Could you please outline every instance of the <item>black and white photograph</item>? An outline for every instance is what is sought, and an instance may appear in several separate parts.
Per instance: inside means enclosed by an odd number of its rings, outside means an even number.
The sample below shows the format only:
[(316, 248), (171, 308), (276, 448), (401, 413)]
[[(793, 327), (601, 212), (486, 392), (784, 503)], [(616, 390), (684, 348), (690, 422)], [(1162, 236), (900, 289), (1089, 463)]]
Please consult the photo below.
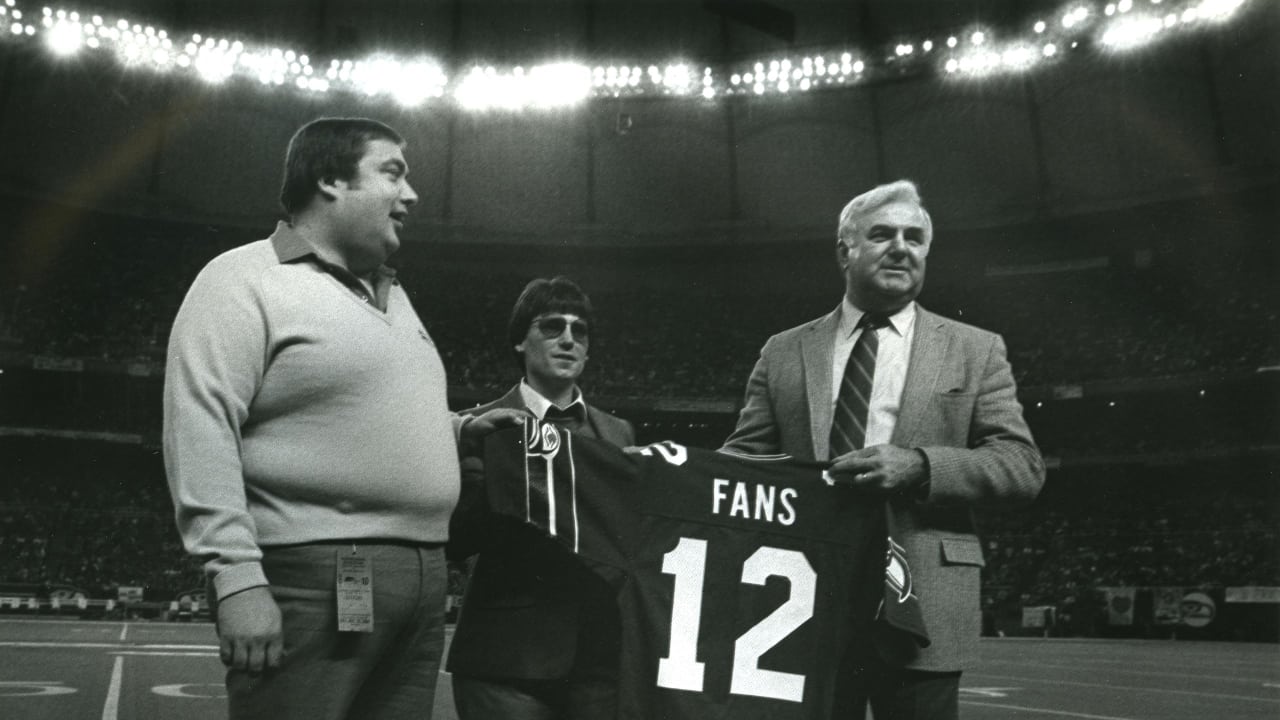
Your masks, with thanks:
[(1280, 704), (1280, 1), (1255, 0), (0, 0), (0, 717), (28, 720), (1275, 720)]

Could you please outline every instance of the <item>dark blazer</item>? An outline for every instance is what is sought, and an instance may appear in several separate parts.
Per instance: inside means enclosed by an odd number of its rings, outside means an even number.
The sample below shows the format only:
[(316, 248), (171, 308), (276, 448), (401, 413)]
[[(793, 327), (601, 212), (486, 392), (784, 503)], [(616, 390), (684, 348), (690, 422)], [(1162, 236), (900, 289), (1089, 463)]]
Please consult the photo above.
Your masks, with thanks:
[[(970, 509), (975, 506), (1026, 503), (1035, 498), (1044, 483), (1044, 463), (1024, 420), (1003, 341), (998, 335), (929, 313), (917, 305), (914, 336), (900, 410), (891, 441), (896, 446), (921, 449), (929, 459), (930, 481), (927, 499), (894, 499), (892, 506), (898, 524), (899, 541), (906, 548), (931, 645), (905, 664), (910, 668), (933, 671), (959, 671), (975, 662), (980, 627), (979, 569), (985, 564)], [(769, 338), (748, 381), (743, 410), (724, 448), (758, 454), (782, 452), (803, 459), (827, 460), (831, 422), (832, 352), (840, 314), (839, 310)]]
[[(457, 674), (498, 678), (549, 679), (569, 676), (578, 656), (579, 664), (616, 665), (618, 621), (614, 592), (606, 583), (550, 539), (512, 519), (492, 517), (483, 511), (483, 462), (474, 451), (462, 459), (462, 494), (450, 528), (449, 557), (457, 559), (477, 553), (447, 662), (447, 671)], [(636, 444), (634, 427), (628, 422), (587, 405), (587, 426), (582, 432), (622, 447)], [(518, 386), (499, 399), (469, 412), (478, 414), (492, 408), (525, 408)]]

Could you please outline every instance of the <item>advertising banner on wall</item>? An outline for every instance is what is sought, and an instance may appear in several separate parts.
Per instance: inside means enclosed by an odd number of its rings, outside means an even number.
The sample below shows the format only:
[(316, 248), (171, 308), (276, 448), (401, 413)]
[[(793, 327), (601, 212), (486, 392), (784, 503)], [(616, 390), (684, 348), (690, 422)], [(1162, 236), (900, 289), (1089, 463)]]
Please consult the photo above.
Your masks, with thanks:
[(1180, 624), (1182, 617), (1181, 602), (1186, 589), (1179, 586), (1152, 587), (1153, 620), (1154, 624), (1167, 626)]
[(1208, 593), (1201, 591), (1192, 591), (1185, 594), (1181, 600), (1181, 624), (1193, 628), (1203, 628), (1211, 624), (1217, 616), (1217, 605), (1213, 599)]
[(1244, 586), (1240, 587), (1227, 587), (1225, 591), (1225, 602), (1234, 603), (1280, 604), (1280, 587), (1262, 586)]
[(1099, 589), (1104, 593), (1106, 601), (1108, 624), (1115, 626), (1130, 626), (1134, 624), (1134, 608), (1136, 593), (1136, 587), (1104, 587)]

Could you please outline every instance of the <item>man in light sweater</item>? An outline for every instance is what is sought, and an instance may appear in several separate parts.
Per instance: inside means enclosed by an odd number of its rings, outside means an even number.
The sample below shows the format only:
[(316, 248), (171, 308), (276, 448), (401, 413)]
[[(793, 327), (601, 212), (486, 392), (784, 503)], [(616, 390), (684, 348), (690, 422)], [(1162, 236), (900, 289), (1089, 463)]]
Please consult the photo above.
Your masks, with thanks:
[(232, 718), (430, 718), (442, 650), (446, 568), (442, 550), (459, 487), (458, 434), (479, 435), (519, 417), (519, 411), (503, 410), (463, 421), (447, 411), (445, 374), (437, 350), (386, 261), (399, 247), (398, 231), (418, 197), (408, 182), (403, 139), (390, 127), (368, 119), (326, 118), (302, 126), (288, 146), (281, 202), (290, 222), (280, 222), (271, 237), (218, 255), (198, 275), (180, 308), (170, 337), (164, 396), (164, 448), (167, 474), (185, 547), (205, 564), (216, 606), (217, 626)]

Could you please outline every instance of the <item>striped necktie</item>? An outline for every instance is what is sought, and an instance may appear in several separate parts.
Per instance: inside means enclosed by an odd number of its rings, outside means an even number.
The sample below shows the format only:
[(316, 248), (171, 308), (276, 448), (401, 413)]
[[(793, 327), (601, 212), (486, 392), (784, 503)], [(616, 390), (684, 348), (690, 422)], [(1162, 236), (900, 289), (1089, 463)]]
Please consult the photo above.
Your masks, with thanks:
[(878, 346), (877, 329), (888, 325), (888, 319), (884, 316), (865, 314), (857, 325), (862, 331), (851, 351), (845, 367), (837, 399), (829, 441), (829, 457), (833, 459), (851, 451), (862, 448), (865, 440), (866, 428)]

